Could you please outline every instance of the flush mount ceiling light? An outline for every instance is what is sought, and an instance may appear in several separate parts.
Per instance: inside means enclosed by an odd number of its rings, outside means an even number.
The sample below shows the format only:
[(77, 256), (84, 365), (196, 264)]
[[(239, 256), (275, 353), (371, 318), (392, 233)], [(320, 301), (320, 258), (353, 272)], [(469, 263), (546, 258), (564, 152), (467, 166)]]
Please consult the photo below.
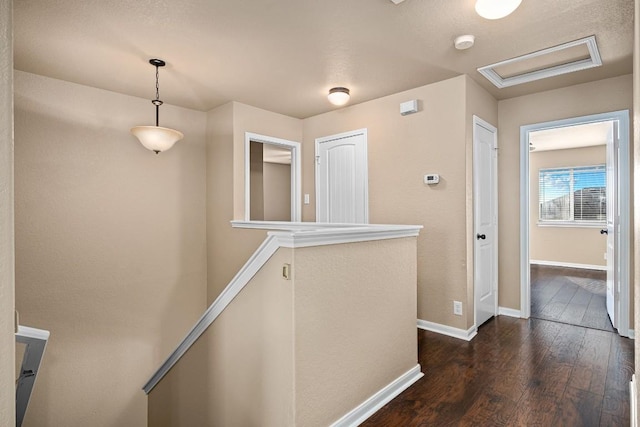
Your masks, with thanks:
[(159, 67), (163, 67), (167, 64), (162, 59), (150, 59), (149, 63), (156, 67), (156, 98), (151, 101), (155, 107), (156, 111), (156, 122), (155, 126), (137, 126), (131, 129), (131, 133), (136, 136), (144, 147), (158, 154), (169, 149), (178, 141), (182, 139), (184, 135), (180, 132), (176, 130), (159, 126), (159, 107), (164, 103), (159, 98), (159, 85), (158, 81), (159, 75)]
[(476, 12), (483, 18), (492, 20), (504, 18), (516, 10), (520, 4), (522, 0), (477, 0), (475, 6)]
[(335, 87), (330, 90), (328, 96), (328, 100), (333, 104), (337, 106), (341, 106), (346, 104), (350, 98), (350, 92), (348, 88), (342, 87)]

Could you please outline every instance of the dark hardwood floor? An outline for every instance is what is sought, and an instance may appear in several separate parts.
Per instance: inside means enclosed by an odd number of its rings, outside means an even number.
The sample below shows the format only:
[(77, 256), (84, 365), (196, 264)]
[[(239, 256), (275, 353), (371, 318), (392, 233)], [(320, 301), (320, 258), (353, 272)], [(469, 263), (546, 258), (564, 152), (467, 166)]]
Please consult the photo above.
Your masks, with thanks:
[(538, 319), (525, 320), (499, 316), (480, 327), (478, 335), (469, 342), (422, 330), (418, 331), (419, 361), (425, 376), (368, 419), (362, 426), (628, 426), (630, 417), (629, 402), (629, 383), (633, 370), (633, 341), (608, 332)]
[(606, 272), (602, 271), (537, 265), (531, 265), (531, 317), (549, 320), (608, 331), (614, 331), (606, 310)]

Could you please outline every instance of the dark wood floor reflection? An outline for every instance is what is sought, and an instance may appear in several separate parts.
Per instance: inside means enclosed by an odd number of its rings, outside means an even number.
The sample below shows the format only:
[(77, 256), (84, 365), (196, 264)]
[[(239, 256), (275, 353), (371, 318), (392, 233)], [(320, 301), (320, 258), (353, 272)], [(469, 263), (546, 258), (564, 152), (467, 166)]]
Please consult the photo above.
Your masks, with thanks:
[(537, 265), (531, 265), (531, 317), (555, 321), (592, 328), (610, 331), (614, 331), (606, 310), (606, 272), (602, 271)]
[(364, 426), (629, 426), (629, 383), (633, 369), (633, 342), (614, 333), (537, 319), (525, 320), (499, 316), (481, 327), (477, 336), (470, 343), (419, 329), (419, 361), (425, 376), (366, 421)]

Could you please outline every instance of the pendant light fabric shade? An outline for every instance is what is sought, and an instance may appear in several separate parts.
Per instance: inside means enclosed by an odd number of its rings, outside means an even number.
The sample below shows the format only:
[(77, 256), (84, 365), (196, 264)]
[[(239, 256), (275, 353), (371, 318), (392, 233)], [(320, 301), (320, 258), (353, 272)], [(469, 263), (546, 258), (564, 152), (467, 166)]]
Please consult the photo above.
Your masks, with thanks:
[(137, 126), (131, 129), (131, 133), (136, 136), (142, 145), (146, 148), (158, 154), (169, 149), (178, 141), (185, 137), (182, 133), (176, 130), (159, 126), (159, 107), (164, 103), (159, 98), (159, 67), (165, 66), (165, 61), (158, 59), (150, 59), (149, 63), (156, 67), (156, 98), (151, 101), (155, 107), (156, 111), (156, 122), (155, 126)]
[(481, 17), (492, 20), (504, 18), (515, 11), (520, 5), (522, 0), (477, 0), (475, 6), (476, 11)]
[(171, 148), (177, 141), (181, 140), (184, 136), (182, 133), (176, 130), (168, 128), (156, 126), (137, 126), (131, 129), (131, 133), (138, 138), (141, 144), (146, 148), (157, 153), (158, 154)]

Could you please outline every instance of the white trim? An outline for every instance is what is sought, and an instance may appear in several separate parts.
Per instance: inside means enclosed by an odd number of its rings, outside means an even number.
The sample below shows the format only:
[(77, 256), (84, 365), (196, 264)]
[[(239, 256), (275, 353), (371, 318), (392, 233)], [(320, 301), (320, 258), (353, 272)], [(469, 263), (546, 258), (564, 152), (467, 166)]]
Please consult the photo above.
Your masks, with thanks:
[(608, 266), (585, 264), (576, 263), (572, 263), (557, 261), (532, 260), (530, 260), (530, 264), (549, 266), (561, 267), (581, 269), (586, 269), (602, 271), (606, 271), (607, 267)]
[(581, 124), (609, 121), (617, 121), (619, 125), (619, 136), (618, 193), (624, 195), (619, 199), (620, 209), (619, 225), (620, 229), (620, 238), (616, 248), (617, 258), (620, 263), (618, 268), (620, 272), (618, 306), (618, 333), (622, 336), (629, 336), (629, 311), (630, 293), (629, 289), (630, 235), (630, 192), (631, 178), (630, 174), (629, 115), (629, 109), (610, 112), (522, 126), (520, 128), (520, 239), (521, 299), (521, 310), (523, 319), (530, 317), (530, 277), (529, 226), (530, 222), (529, 207), (530, 190), (529, 185), (529, 133), (534, 131), (564, 127)]
[(635, 339), (635, 330), (633, 329), (628, 329), (628, 336), (626, 336), (630, 339)]
[(15, 341), (26, 345), (21, 363), (20, 373), (16, 383), (15, 401), (16, 403), (16, 426), (20, 427), (24, 419), (37, 377), (50, 335), (49, 331), (18, 325), (15, 334)]
[(519, 310), (514, 309), (505, 307), (499, 307), (498, 311), (498, 315), (502, 315), (510, 317), (519, 318), (521, 318), (521, 311)]
[(585, 223), (577, 222), (557, 221), (549, 222), (551, 221), (541, 222), (539, 221), (535, 224), (539, 227), (546, 227), (571, 228), (601, 228), (606, 227), (606, 223)]
[(409, 237), (417, 237), (422, 226), (403, 226), (393, 229), (385, 226), (380, 228), (372, 227), (358, 227), (335, 229), (322, 229), (311, 232), (302, 232), (294, 233), (273, 231), (269, 235), (277, 236), (281, 247), (295, 248), (357, 242)]
[(50, 336), (50, 332), (46, 330), (38, 329), (25, 326), (21, 325), (18, 325), (18, 331), (15, 333), (16, 339), (18, 342), (27, 344), (33, 340), (42, 340), (47, 341)]
[(300, 143), (279, 138), (272, 137), (249, 132), (245, 132), (244, 159), (244, 171), (245, 203), (244, 220), (250, 223), (250, 144), (252, 141), (286, 148), (291, 150), (291, 217), (292, 221), (301, 221), (301, 158)]
[(631, 427), (638, 427), (637, 412), (637, 391), (635, 375), (634, 373), (629, 384), (630, 392), (630, 413)]
[(242, 290), (252, 278), (280, 247), (295, 248), (343, 243), (358, 242), (408, 237), (416, 237), (423, 226), (401, 225), (353, 225), (328, 228), (319, 227), (314, 223), (304, 223), (305, 230), (296, 227), (303, 227), (302, 223), (297, 223), (288, 231), (275, 231), (269, 232), (267, 237), (218, 297), (209, 307), (176, 348), (142, 388), (148, 394), (206, 330)]
[(419, 364), (414, 367), (393, 381), (373, 395), (337, 421), (330, 425), (333, 427), (345, 427), (358, 426), (371, 416), (418, 380), (424, 376), (422, 372)]
[[(600, 66), (602, 65), (596, 41), (595, 36), (590, 36), (585, 38), (566, 43), (492, 64), (478, 68), (477, 71), (485, 77), (498, 88), (503, 88), (534, 81), (550, 77)], [(582, 44), (586, 45), (591, 58), (571, 62), (534, 71), (524, 73), (505, 78), (499, 75), (495, 70), (496, 67), (515, 63), (560, 51), (577, 46)]]
[(319, 144), (326, 142), (353, 137), (359, 135), (363, 135), (365, 148), (364, 153), (364, 173), (366, 177), (364, 184), (364, 203), (365, 207), (364, 218), (364, 223), (369, 224), (369, 209), (368, 186), (368, 132), (367, 128), (363, 128), (357, 130), (345, 132), (315, 139), (314, 162), (314, 171), (315, 193), (316, 198), (315, 203), (315, 215), (316, 221), (319, 216), (318, 189), (318, 169), (317, 164)]
[(467, 341), (471, 341), (477, 334), (477, 328), (475, 325), (467, 330), (458, 329), (453, 327), (419, 319), (417, 321), (417, 327), (421, 329), (426, 330), (455, 338), (460, 339)]
[(248, 221), (232, 220), (230, 222), (233, 228), (262, 229), (271, 230), (294, 231), (298, 231), (302, 230), (311, 231), (320, 229), (339, 228), (347, 228), (369, 226), (379, 226), (369, 224), (365, 225), (361, 224), (324, 223), (312, 222), (294, 222), (272, 221)]

